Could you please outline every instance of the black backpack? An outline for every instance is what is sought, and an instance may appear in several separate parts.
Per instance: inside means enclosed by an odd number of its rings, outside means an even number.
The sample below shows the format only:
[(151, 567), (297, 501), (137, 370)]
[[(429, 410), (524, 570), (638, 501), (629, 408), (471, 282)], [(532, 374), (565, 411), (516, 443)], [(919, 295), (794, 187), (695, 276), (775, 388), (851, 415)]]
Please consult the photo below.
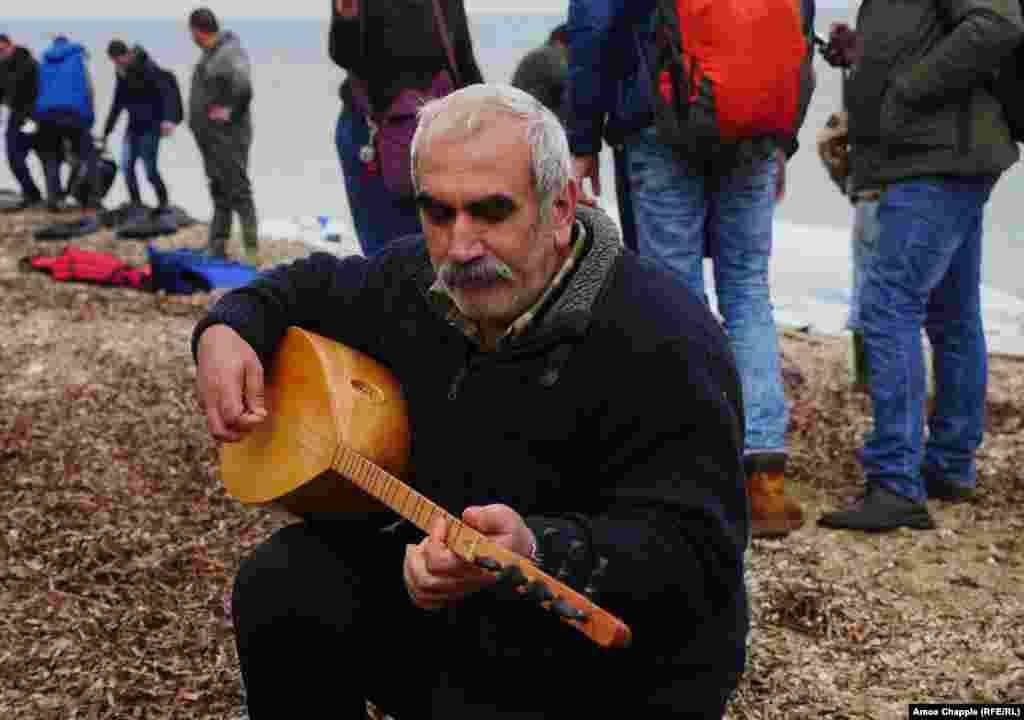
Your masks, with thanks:
[(171, 117), (164, 119), (175, 124), (180, 124), (184, 118), (184, 106), (179, 84), (173, 71), (161, 67), (160, 72), (164, 75), (171, 90), (172, 102)]

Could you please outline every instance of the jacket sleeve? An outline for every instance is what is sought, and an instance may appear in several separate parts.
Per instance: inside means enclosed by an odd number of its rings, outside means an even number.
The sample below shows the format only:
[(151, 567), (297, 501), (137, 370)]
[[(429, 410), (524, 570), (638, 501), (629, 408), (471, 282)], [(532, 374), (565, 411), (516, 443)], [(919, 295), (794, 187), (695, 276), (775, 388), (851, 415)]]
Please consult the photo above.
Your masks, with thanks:
[(1024, 30), (1020, 3), (1016, 0), (939, 0), (940, 12), (952, 20), (953, 29), (935, 48), (906, 72), (893, 79), (893, 90), (906, 104), (920, 109), (939, 104), (949, 97), (960, 95), (984, 80), (998, 63), (1022, 41)]
[(152, 70), (152, 81), (157, 89), (159, 95), (161, 108), (161, 122), (170, 122), (175, 113), (174, 90), (171, 81), (164, 70), (153, 63)]
[(455, 28), (455, 39), (453, 50), (458, 69), (463, 85), (479, 84), (484, 82), (483, 76), (476, 60), (470, 31), (470, 25), (463, 0), (454, 0), (454, 13), (450, 13), (453, 17)]
[(114, 97), (104, 126), (103, 137), (106, 138), (110, 136), (124, 107), (124, 85), (120, 78), (118, 78), (115, 85)]
[[(742, 406), (738, 376), (730, 356), (714, 354), (692, 341), (669, 343), (654, 353), (637, 354), (642, 363), (631, 376), (636, 384), (607, 401), (595, 448), (603, 448), (593, 482), (600, 485), (606, 509), (597, 514), (556, 517), (527, 517), (526, 522), (537, 535), (543, 569), (554, 575), (565, 567), (568, 583), (579, 590), (592, 581), (598, 603), (612, 611), (619, 611), (637, 635), (656, 636), (665, 612), (684, 627), (698, 627), (722, 608), (734, 605), (744, 591), (742, 567), (748, 529), (745, 488), (742, 473)], [(601, 556), (608, 560), (604, 572), (593, 578)]]
[(345, 19), (337, 14), (335, 1), (331, 0), (331, 22), (328, 35), (328, 54), (332, 61), (340, 67), (358, 74), (361, 67), (365, 49), (363, 45), (364, 38), (362, 9), (355, 19)]
[[(294, 325), (325, 335), (330, 335), (323, 325), (329, 317), (333, 325), (338, 316), (348, 316), (347, 310), (352, 308), (351, 317), (363, 317), (356, 309), (359, 305), (360, 293), (366, 284), (370, 262), (357, 255), (342, 259), (326, 253), (314, 253), (307, 258), (270, 270), (245, 287), (234, 290), (225, 295), (197, 325), (192, 335), (192, 349), (194, 358), (201, 334), (212, 325), (226, 324), (237, 332), (251, 345), (266, 367), (289, 326)], [(322, 312), (325, 307), (331, 307), (330, 313)], [(351, 344), (359, 344), (354, 337)]]
[(570, 0), (568, 18), (569, 53), (568, 100), (568, 134), (570, 147), (574, 155), (590, 155), (600, 152), (606, 118), (614, 104), (617, 66), (614, 60), (618, 44), (624, 36), (634, 32), (637, 22), (654, 10), (654, 0)]

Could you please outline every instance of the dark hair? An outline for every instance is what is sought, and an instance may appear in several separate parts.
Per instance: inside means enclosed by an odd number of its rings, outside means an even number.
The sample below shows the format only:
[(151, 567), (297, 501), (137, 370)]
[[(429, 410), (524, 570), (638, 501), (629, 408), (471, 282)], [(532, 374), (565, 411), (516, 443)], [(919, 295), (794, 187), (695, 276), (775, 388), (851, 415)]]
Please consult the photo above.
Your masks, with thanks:
[(108, 44), (107, 52), (108, 56), (113, 59), (121, 57), (128, 53), (128, 48), (125, 42), (119, 39), (114, 39)]
[(11, 44), (11, 42), (10, 37), (6, 34), (0, 33), (0, 43), (7, 44)]
[(562, 23), (554, 28), (549, 34), (548, 43), (550, 45), (557, 43), (568, 45), (568, 23)]
[(210, 8), (202, 7), (195, 10), (190, 14), (189, 21), (189, 27), (195, 30), (207, 33), (217, 33), (219, 30), (219, 24), (215, 15)]

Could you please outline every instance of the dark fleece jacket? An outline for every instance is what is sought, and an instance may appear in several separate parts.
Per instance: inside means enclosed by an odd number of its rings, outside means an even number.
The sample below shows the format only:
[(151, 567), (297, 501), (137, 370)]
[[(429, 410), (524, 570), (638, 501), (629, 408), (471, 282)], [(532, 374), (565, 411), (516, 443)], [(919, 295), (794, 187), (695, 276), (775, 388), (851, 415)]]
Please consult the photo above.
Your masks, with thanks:
[[(380, 114), (386, 111), (403, 88), (428, 89), (435, 74), (450, 66), (438, 32), (432, 0), (381, 0), (361, 3), (362, 11), (357, 18), (348, 21), (337, 14), (331, 0), (332, 21), (329, 32), (328, 55), (337, 65), (362, 79), (367, 85), (374, 110)], [(475, 57), (463, 0), (439, 0), (447, 24), (459, 77), (463, 86), (484, 82)], [(342, 100), (350, 102), (347, 80), (341, 87)]]
[(0, 63), (0, 101), (9, 106), (12, 119), (22, 119), (32, 116), (39, 89), (39, 70), (38, 63), (27, 49), (18, 46), (11, 57)]
[(666, 272), (621, 247), (616, 228), (602, 212), (580, 208), (588, 244), (584, 258), (529, 331), (489, 353), (482, 352), (440, 315), (426, 295), (434, 274), (421, 236), (399, 240), (374, 259), (318, 254), (268, 272), (252, 284), (226, 295), (196, 328), (193, 342), (212, 324), (226, 323), (240, 333), (267, 363), (289, 325), (300, 326), (366, 352), (389, 367), (402, 386), (408, 406), (414, 488), (457, 515), (468, 505), (502, 502), (520, 511), (540, 539), (545, 568), (553, 574), (565, 566), (569, 585), (583, 589), (600, 557), (608, 559), (607, 569), (596, 582), (597, 601), (632, 627), (634, 644), (622, 651), (602, 650), (550, 615), (496, 590), (486, 590), (461, 603), (452, 617), (453, 648), (461, 641), (483, 646), (493, 663), (487, 667), (459, 667), (458, 651), (442, 649), (456, 684), (446, 689), (446, 717), (469, 717), (467, 705), (520, 706), (525, 702), (570, 715), (719, 718), (743, 668), (748, 620), (742, 565), (749, 519), (741, 465), (743, 421), (740, 384), (727, 339), (705, 306)]
[(104, 137), (109, 136), (113, 129), (122, 110), (127, 110), (129, 117), (127, 130), (131, 134), (144, 134), (159, 131), (162, 122), (171, 120), (174, 106), (172, 88), (168, 79), (142, 47), (135, 46), (136, 56), (134, 62), (122, 71), (118, 71), (112, 105), (105, 124)]

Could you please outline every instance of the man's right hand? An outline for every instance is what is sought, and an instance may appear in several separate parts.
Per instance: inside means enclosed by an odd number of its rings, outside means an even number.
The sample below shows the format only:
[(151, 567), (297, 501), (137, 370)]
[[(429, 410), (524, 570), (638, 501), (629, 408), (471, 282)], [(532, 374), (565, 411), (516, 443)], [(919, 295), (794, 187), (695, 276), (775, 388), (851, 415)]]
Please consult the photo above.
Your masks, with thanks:
[(200, 407), (206, 414), (209, 432), (217, 439), (226, 442), (236, 442), (267, 418), (264, 390), (264, 371), (261, 361), (251, 346), (237, 333), (227, 325), (219, 324), (207, 328), (200, 337), (197, 353), (196, 397)]
[(353, 19), (359, 14), (359, 0), (335, 0), (335, 6), (336, 14), (345, 19)]

